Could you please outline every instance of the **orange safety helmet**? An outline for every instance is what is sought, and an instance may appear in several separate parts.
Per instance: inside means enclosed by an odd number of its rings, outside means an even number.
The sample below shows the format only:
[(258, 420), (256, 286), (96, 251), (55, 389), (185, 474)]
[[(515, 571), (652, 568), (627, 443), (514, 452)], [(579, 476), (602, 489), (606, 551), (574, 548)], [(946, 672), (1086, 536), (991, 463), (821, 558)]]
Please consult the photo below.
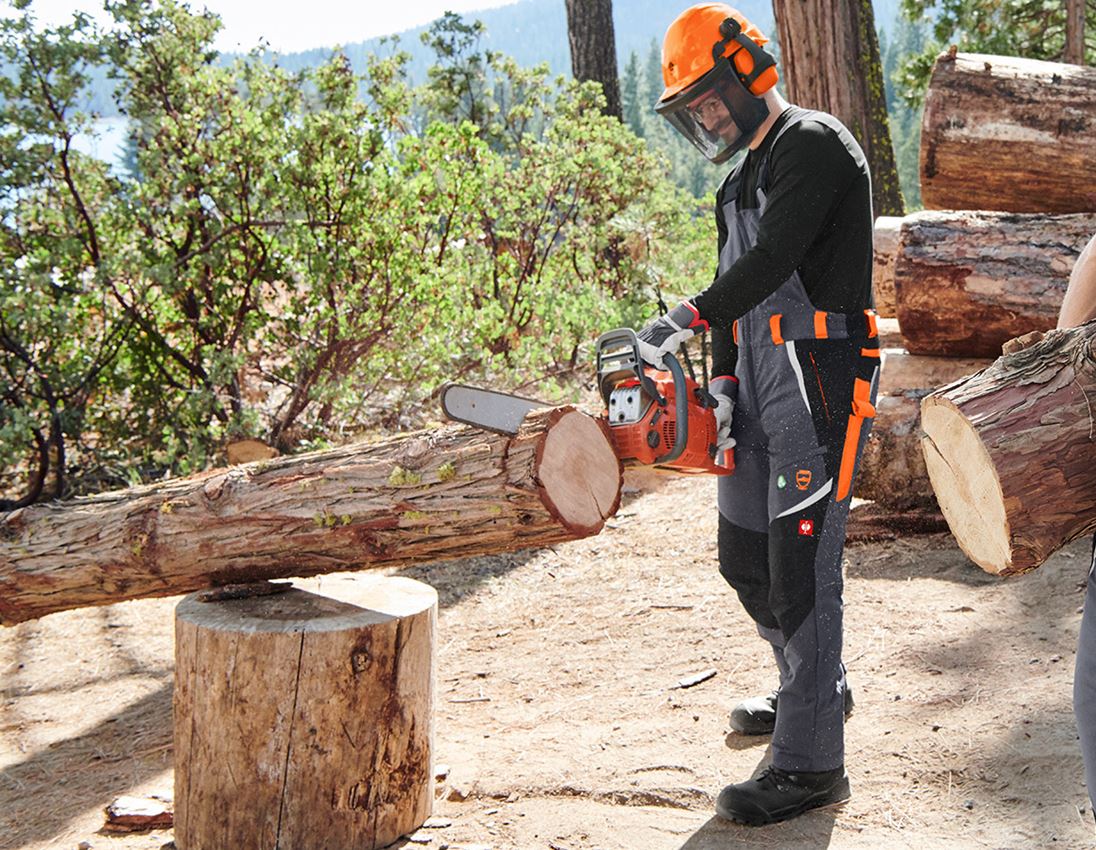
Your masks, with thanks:
[(713, 162), (722, 162), (747, 145), (768, 114), (768, 107), (760, 97), (778, 82), (775, 58), (761, 47), (769, 41), (744, 15), (727, 4), (709, 2), (692, 6), (677, 17), (666, 31), (662, 51), (662, 67), (665, 89), (654, 108)]

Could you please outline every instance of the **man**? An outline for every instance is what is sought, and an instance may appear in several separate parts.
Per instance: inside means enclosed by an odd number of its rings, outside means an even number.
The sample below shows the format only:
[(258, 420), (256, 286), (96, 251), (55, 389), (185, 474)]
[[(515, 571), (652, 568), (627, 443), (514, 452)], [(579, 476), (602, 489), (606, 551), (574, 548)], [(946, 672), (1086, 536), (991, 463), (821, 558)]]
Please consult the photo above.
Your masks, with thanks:
[(774, 651), (780, 684), (771, 696), (746, 701), (732, 712), (732, 726), (745, 733), (772, 732), (772, 764), (759, 776), (723, 789), (716, 810), (724, 818), (751, 824), (771, 823), (847, 799), (850, 792), (844, 764), (844, 714), (851, 705), (842, 664), (842, 554), (853, 476), (872, 421), (879, 354), (871, 295), (872, 229), (869, 171), (859, 144), (833, 116), (788, 105), (774, 88), (778, 74), (764, 36), (737, 11), (722, 3), (705, 3), (686, 10), (670, 26), (663, 45), (664, 92), (655, 108), (715, 164), (749, 149), (717, 191), (719, 266), (712, 285), (640, 331), (642, 357), (657, 367), (692, 334), (712, 327), (714, 391), (722, 397), (717, 415), (736, 447), (734, 475), (719, 480), (719, 568)]

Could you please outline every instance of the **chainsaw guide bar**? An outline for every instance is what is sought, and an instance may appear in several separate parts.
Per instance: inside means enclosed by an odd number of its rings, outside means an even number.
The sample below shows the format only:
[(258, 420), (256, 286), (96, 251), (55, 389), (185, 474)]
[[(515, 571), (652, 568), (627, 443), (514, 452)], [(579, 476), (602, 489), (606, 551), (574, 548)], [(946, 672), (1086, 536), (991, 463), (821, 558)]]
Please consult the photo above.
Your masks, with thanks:
[(532, 410), (549, 406), (543, 402), (506, 393), (460, 384), (449, 384), (441, 391), (441, 404), (443, 412), (448, 419), (498, 434), (509, 436), (516, 435), (523, 419)]

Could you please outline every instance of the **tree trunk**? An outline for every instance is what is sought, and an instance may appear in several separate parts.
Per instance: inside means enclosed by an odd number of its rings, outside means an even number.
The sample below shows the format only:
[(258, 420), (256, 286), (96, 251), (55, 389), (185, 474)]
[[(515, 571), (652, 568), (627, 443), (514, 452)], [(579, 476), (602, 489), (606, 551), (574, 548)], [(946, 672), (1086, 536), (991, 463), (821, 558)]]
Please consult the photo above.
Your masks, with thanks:
[(905, 217), (895, 271), (895, 284), (898, 318), (910, 353), (952, 356), (997, 357), (1004, 341), (1034, 330), (1054, 328), (1073, 264), (1096, 228), (1096, 213), (1054, 216), (963, 211), (921, 213)]
[(870, 165), (875, 215), (900, 216), (905, 213), (891, 139), (874, 16), (870, 0), (808, 0), (801, 2), (774, 0), (773, 7), (778, 28), (781, 51), (781, 70), (790, 100), (803, 107), (824, 110), (834, 115), (848, 127), (862, 147)]
[(880, 384), (873, 427), (864, 451), (854, 488), (856, 497), (872, 500), (892, 511), (936, 509), (936, 500), (928, 477), (921, 445), (920, 400), (936, 389), (987, 367), (993, 361), (982, 359), (931, 357), (912, 355), (904, 350), (891, 348), (882, 350)]
[(894, 286), (894, 273), (901, 233), (901, 228), (904, 218), (895, 216), (880, 216), (875, 219), (873, 239), (873, 282), (874, 308), (879, 317), (895, 317), (897, 313)]
[(1096, 69), (1043, 61), (990, 55), (950, 53), (939, 56), (931, 77), (923, 113), (920, 158), (922, 200), (927, 209), (960, 209), (1058, 213), (1096, 211)]
[(605, 114), (622, 119), (622, 113), (612, 13), (612, 0), (566, 0), (568, 30), (573, 76), (579, 81), (594, 80), (602, 85), (606, 101)]
[(1060, 546), (1096, 529), (1096, 418), (1096, 319), (1076, 329), (1051, 331), (1044, 340), (1016, 353), (999, 358), (990, 368), (950, 385), (924, 399), (922, 405), (923, 445), (929, 477), (946, 520), (965, 555), (988, 572), (1004, 576), (1037, 568)]
[(331, 848), (382, 848), (423, 825), (433, 803), (432, 712), (437, 596), (433, 588), (408, 578), (360, 576), (324, 582), (324, 596), (296, 589), (250, 598), (203, 601), (201, 592), (187, 597), (176, 608), (174, 720), (175, 792), (174, 840), (180, 850), (327, 850)]
[(0, 518), (0, 623), (5, 625), (80, 606), (108, 604), (132, 598), (173, 595), (210, 586), (368, 567), (389, 567), (548, 545), (597, 533), (620, 504), (621, 469), (602, 424), (570, 407), (540, 409), (529, 414), (515, 438), (497, 436), (458, 425), (325, 451), (212, 471), (202, 476), (72, 501), (27, 507)]
[(1066, 0), (1066, 40), (1063, 60), (1067, 63), (1078, 65), (1085, 65), (1085, 12), (1086, 0)]

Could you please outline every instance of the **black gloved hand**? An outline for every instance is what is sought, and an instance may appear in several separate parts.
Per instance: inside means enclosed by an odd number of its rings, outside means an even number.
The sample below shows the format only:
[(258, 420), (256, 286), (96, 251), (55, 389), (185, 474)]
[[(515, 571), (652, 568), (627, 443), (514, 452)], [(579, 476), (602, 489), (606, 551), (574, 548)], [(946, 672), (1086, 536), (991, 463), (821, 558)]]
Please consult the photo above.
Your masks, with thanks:
[(708, 323), (700, 317), (698, 311), (691, 301), (685, 300), (667, 314), (653, 321), (640, 330), (637, 334), (640, 355), (643, 360), (658, 369), (662, 370), (666, 369), (664, 355), (676, 353), (682, 343), (697, 333), (708, 330)]

